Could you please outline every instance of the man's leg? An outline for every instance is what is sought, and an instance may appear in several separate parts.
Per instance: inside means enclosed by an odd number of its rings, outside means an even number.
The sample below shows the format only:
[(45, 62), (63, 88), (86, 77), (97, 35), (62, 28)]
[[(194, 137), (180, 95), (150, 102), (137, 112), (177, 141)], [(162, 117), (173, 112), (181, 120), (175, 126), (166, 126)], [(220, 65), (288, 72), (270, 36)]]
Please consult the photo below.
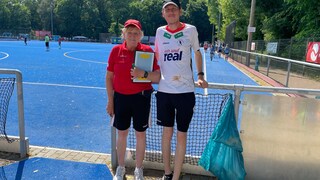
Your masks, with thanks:
[(177, 131), (177, 143), (175, 155), (174, 169), (174, 173), (173, 180), (178, 180), (181, 173), (182, 165), (183, 167), (183, 162), (185, 157), (186, 149), (187, 136), (187, 132), (185, 132)]
[(129, 130), (129, 129), (125, 130), (118, 130), (117, 148), (117, 154), (119, 166), (125, 167), (123, 166), (125, 166), (125, 162), (124, 161), (126, 149), (127, 143), (127, 138)]
[(173, 127), (163, 127), (162, 144), (162, 150), (164, 165), (164, 170), (166, 175), (168, 175), (172, 173), (171, 166), (170, 167), (171, 151), (171, 141), (173, 133)]
[(135, 132), (136, 134), (136, 141), (137, 139), (136, 148), (136, 167), (141, 169), (142, 165), (144, 159), (146, 143), (146, 131), (142, 132), (135, 131), (137, 132)]

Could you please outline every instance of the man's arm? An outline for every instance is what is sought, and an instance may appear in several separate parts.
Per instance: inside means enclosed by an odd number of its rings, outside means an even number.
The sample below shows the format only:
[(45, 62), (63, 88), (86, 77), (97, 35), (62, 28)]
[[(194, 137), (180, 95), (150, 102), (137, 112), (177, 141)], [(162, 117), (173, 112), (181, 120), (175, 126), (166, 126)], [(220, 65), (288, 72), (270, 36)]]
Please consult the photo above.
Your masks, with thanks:
[[(203, 72), (203, 69), (202, 62), (203, 64), (202, 55), (200, 51), (200, 50), (196, 51), (195, 52), (195, 60), (197, 71), (197, 73)], [(203, 75), (201, 76), (199, 76), (198, 74), (198, 79), (202, 79), (203, 81), (204, 77)]]
[(138, 68), (133, 68), (135, 69), (131, 69), (131, 76), (134, 78), (140, 77), (144, 77), (150, 80), (154, 83), (159, 83), (161, 75), (160, 70), (156, 70), (151, 72), (147, 72), (143, 70)]
[(197, 83), (198, 85), (203, 88), (207, 88), (208, 87), (208, 83), (204, 79), (203, 69), (202, 62), (203, 64), (202, 55), (200, 51), (201, 50), (197, 50), (196, 52), (195, 50), (195, 61), (197, 69), (197, 80), (198, 78)]

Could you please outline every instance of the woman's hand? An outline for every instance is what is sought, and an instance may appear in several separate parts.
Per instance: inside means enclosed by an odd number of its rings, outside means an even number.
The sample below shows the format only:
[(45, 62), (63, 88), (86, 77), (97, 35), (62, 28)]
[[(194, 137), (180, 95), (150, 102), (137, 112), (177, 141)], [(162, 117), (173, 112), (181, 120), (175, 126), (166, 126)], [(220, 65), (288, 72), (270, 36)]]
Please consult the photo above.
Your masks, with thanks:
[(108, 101), (108, 103), (106, 109), (106, 110), (110, 117), (113, 117), (114, 113), (114, 106), (113, 99), (112, 101)]

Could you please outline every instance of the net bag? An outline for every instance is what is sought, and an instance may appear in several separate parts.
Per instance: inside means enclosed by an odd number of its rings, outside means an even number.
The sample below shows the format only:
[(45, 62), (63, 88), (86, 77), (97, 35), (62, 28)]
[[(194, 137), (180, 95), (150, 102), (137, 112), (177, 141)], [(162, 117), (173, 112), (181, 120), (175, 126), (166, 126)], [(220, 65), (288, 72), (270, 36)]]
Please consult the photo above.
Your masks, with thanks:
[(0, 140), (2, 139), (6, 139), (9, 143), (13, 142), (7, 137), (6, 130), (6, 126), (7, 114), (10, 100), (14, 88), (15, 78), (0, 78)]
[(212, 134), (203, 152), (199, 161), (199, 165), (208, 171), (214, 174), (220, 180), (244, 180), (246, 175), (242, 153), (243, 149), (236, 123), (232, 96), (230, 93), (230, 97), (227, 102), (225, 107), (222, 112), (217, 125)]

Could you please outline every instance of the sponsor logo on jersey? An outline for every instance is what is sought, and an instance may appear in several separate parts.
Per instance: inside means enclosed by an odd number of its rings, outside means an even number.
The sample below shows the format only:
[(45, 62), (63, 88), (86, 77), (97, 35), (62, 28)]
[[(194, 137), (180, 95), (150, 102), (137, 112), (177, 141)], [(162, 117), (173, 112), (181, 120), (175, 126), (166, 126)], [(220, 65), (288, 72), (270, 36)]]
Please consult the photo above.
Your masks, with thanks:
[(176, 39), (183, 36), (183, 32), (180, 32), (174, 35), (175, 39)]
[(174, 50), (166, 50), (164, 53), (164, 61), (181, 61), (182, 59), (182, 51), (179, 50), (181, 49), (176, 49)]
[(172, 35), (168, 34), (170, 33), (165, 32), (164, 35), (164, 37), (170, 39)]

